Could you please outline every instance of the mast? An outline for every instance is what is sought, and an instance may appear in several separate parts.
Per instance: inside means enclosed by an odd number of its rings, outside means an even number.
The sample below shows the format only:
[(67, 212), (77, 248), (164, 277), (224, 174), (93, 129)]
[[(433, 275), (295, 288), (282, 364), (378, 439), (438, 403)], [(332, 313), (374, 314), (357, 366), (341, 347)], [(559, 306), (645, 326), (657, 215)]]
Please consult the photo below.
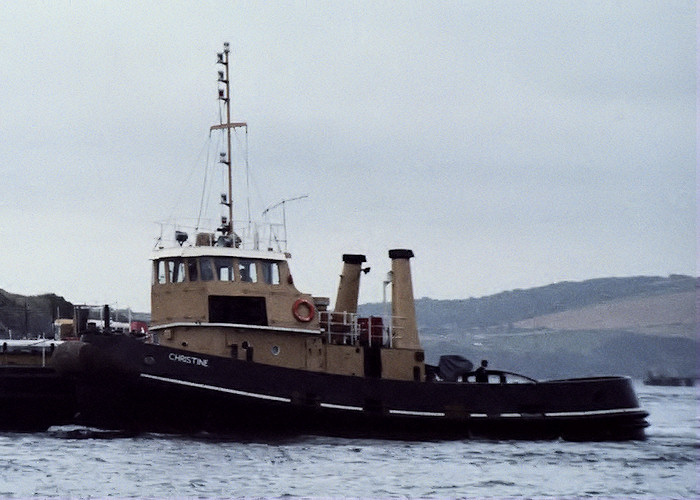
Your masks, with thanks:
[(218, 58), (216, 63), (224, 66), (224, 70), (217, 73), (219, 77), (218, 82), (224, 84), (224, 87), (218, 89), (219, 98), (224, 104), (226, 111), (226, 122), (210, 127), (210, 131), (214, 130), (225, 129), (227, 137), (227, 152), (221, 153), (220, 162), (227, 166), (228, 186), (228, 195), (222, 195), (222, 204), (228, 207), (228, 219), (222, 218), (222, 224), (220, 230), (224, 236), (229, 236), (233, 235), (233, 203), (232, 180), (232, 129), (243, 127), (247, 128), (247, 123), (243, 122), (231, 123), (231, 111), (229, 67), (229, 57), (230, 51), (228, 42), (225, 42), (223, 52), (217, 54)]

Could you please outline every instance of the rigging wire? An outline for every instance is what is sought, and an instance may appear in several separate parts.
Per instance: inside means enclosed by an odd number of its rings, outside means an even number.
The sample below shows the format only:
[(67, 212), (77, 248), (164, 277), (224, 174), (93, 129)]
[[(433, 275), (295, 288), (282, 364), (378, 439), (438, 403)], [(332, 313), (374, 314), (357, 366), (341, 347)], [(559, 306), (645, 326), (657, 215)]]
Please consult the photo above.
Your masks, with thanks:
[(175, 218), (175, 211), (177, 207), (183, 199), (186, 188), (191, 184), (191, 180), (204, 152), (210, 141), (206, 139), (191, 166), (185, 181), (181, 186), (178, 195), (174, 199), (173, 203), (164, 222), (160, 223), (161, 227), (160, 234), (156, 240), (156, 246), (163, 238), (163, 226), (166, 224), (172, 224), (177, 226)]
[(219, 100), (218, 110), (219, 112), (219, 123), (222, 124), (224, 123), (223, 106), (222, 102), (224, 101)]
[[(214, 168), (218, 169), (214, 172), (208, 185), (208, 190), (206, 198), (206, 207), (211, 210), (215, 210), (213, 206), (212, 198), (215, 196), (213, 191), (222, 191), (217, 188), (216, 180), (218, 174), (218, 186), (223, 186), (225, 182), (225, 173), (223, 168), (220, 168), (225, 164), (219, 163), (215, 157), (210, 168)], [(224, 147), (225, 138), (223, 133), (221, 134), (217, 134), (216, 151), (221, 151)], [(220, 218), (223, 211), (220, 211), (218, 217)], [(216, 215), (212, 213), (211, 217), (215, 217)], [(211, 229), (216, 228), (212, 226)], [(216, 221), (214, 225), (217, 225)]]
[(245, 134), (243, 142), (235, 128), (234, 132), (239, 151), (243, 151), (243, 161), (244, 173), (246, 188), (246, 218), (248, 226), (248, 231), (250, 232), (252, 225), (251, 200), (250, 197), (250, 178), (249, 159), (248, 136), (248, 127), (246, 124), (244, 134)]
[(249, 230), (250, 232), (252, 223), (251, 217), (250, 198), (250, 178), (249, 161), (248, 138), (248, 127), (246, 124), (245, 131), (245, 148), (244, 152), (245, 158), (246, 183), (247, 201), (247, 210)]
[(207, 168), (204, 169), (204, 177), (202, 187), (202, 191), (200, 199), (200, 205), (198, 214), (196, 222), (195, 231), (198, 231), (200, 226), (203, 211), (204, 207), (205, 194), (207, 183), (208, 165), (210, 165), (211, 143), (211, 132), (209, 135), (209, 139), (207, 142), (208, 145), (206, 163)]
[[(199, 212), (197, 217), (195, 230), (198, 231), (203, 224), (211, 224), (212, 221), (209, 215), (211, 207), (212, 192), (215, 188), (215, 180), (217, 177), (216, 173), (210, 174), (210, 169), (220, 166), (217, 162), (218, 158), (217, 153), (223, 148), (223, 136), (216, 133), (214, 138), (210, 130), (208, 145), (210, 146), (207, 152), (207, 160), (205, 168), (205, 173), (202, 185), (200, 200)], [(225, 177), (222, 170), (221, 177)], [(213, 227), (208, 228), (213, 230)]]

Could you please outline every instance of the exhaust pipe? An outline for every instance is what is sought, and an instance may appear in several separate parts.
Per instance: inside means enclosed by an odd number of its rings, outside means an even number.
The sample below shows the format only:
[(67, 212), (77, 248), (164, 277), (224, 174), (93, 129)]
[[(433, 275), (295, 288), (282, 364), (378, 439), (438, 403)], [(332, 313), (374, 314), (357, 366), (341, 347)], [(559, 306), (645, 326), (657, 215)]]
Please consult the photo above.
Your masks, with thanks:
[(342, 258), (344, 263), (342, 272), (340, 278), (337, 295), (335, 303), (334, 312), (340, 312), (357, 313), (359, 291), (360, 275), (362, 271), (361, 264), (367, 261), (365, 255), (349, 254), (344, 254)]
[(412, 250), (406, 249), (395, 249), (389, 251), (389, 257), (392, 261), (392, 312), (394, 328), (394, 339), (393, 344), (395, 348), (416, 349), (421, 349), (417, 328), (410, 265), (409, 259), (414, 256)]

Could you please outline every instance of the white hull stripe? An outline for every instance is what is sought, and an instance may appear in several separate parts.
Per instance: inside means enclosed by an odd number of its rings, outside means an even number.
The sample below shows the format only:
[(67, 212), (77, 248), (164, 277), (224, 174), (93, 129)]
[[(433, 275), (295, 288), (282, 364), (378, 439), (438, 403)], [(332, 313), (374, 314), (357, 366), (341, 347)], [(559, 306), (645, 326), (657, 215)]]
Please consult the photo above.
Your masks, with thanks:
[(343, 405), (328, 403), (323, 403), (324, 402), (320, 403), (321, 408), (322, 407), (332, 409), (350, 410), (353, 411), (363, 411), (362, 407)]
[[(596, 410), (564, 412), (555, 412), (535, 414), (509, 413), (502, 413), (497, 415), (493, 415), (493, 417), (506, 418), (527, 418), (548, 417), (552, 418), (561, 417), (581, 417), (603, 415), (609, 415), (642, 412), (642, 408), (622, 408), (618, 409)], [(473, 413), (469, 415), (472, 418), (488, 418), (489, 414), (477, 413)]]
[(295, 333), (302, 333), (318, 335), (322, 334), (320, 329), (286, 328), (288, 327), (276, 327), (257, 325), (230, 323), (217, 323), (195, 322), (175, 322), (171, 323), (151, 326), (148, 331), (155, 331), (177, 327), (182, 327), (201, 328), (205, 327), (214, 328), (232, 328), (254, 330), (259, 330), (276, 332)]
[(412, 416), (421, 416), (440, 417), (444, 417), (446, 413), (442, 412), (431, 412), (421, 411), (399, 410), (389, 410), (390, 415), (391, 414), (405, 415)]
[[(291, 399), (289, 398), (257, 393), (186, 381), (143, 373), (139, 375), (145, 378), (186, 386), (210, 390), (227, 393), (264, 400), (280, 402), (291, 403)], [(543, 413), (543, 417), (577, 417), (630, 413), (643, 411), (639, 408), (623, 408), (621, 409), (597, 410), (584, 411)], [(434, 412), (403, 410), (389, 410), (389, 414), (415, 416), (444, 417), (445, 412)], [(355, 411), (363, 411), (362, 407), (334, 404), (321, 402), (320, 406), (325, 408)], [(504, 418), (519, 418), (525, 415), (517, 413), (503, 413), (498, 416)], [(478, 413), (473, 413), (469, 415), (472, 418), (488, 418), (488, 414)], [(525, 416), (532, 417), (532, 415)]]
[(186, 386), (211, 390), (249, 397), (266, 400), (291, 403), (291, 398), (287, 398), (238, 390), (203, 384), (180, 380), (141, 373), (140, 376), (146, 378)]
[(644, 411), (640, 408), (622, 408), (618, 409), (600, 410), (583, 411), (565, 412), (547, 413), (543, 414), (547, 417), (558, 417), (581, 416), (586, 416), (603, 415), (621, 413), (631, 413), (640, 412)]

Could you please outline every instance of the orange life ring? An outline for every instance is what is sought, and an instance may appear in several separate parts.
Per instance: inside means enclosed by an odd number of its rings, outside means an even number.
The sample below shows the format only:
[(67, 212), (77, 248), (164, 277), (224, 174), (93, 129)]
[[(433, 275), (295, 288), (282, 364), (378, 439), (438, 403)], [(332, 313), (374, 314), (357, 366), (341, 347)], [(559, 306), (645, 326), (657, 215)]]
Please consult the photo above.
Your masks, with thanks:
[[(294, 316), (298, 321), (305, 322), (310, 322), (313, 318), (315, 313), (315, 309), (313, 304), (309, 301), (305, 299), (298, 299), (294, 304), (292, 310)], [(305, 306), (308, 310), (308, 314), (304, 315), (300, 314), (299, 310), (300, 306)]]

